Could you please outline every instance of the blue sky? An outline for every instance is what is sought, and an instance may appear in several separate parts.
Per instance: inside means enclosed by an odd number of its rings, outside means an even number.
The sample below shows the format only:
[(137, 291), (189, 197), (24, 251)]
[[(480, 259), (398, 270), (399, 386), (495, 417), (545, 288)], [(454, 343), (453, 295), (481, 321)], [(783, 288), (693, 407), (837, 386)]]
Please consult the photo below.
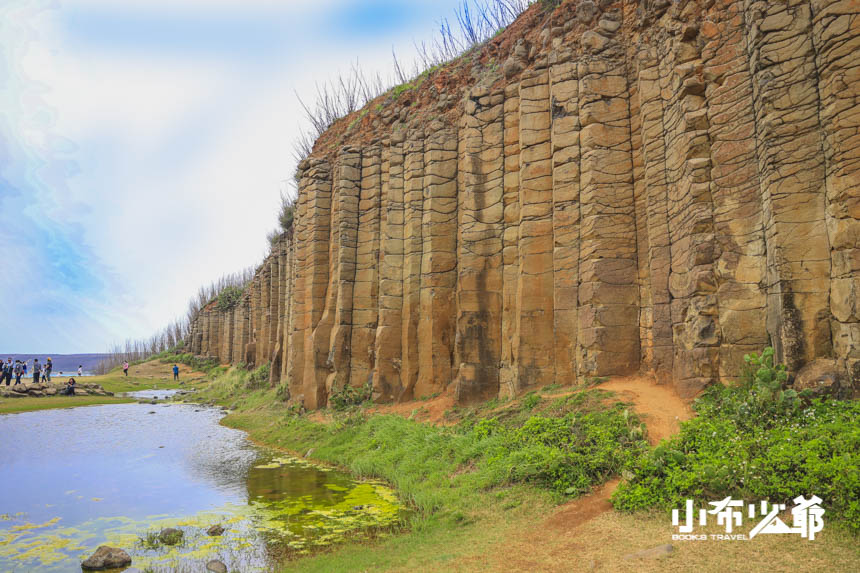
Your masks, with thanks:
[(325, 81), (357, 60), (364, 69), (390, 75), (392, 46), (406, 63), (414, 57), (413, 41), (433, 38), (440, 17), (451, 17), (458, 0), (295, 0), (0, 0), (0, 352), (98, 353), (114, 341), (147, 336), (184, 312), (188, 299), (202, 283), (258, 262), (266, 252), (265, 234), (275, 227), (279, 194), (294, 171), (291, 145), (304, 121), (295, 92), (312, 101), (315, 83)]

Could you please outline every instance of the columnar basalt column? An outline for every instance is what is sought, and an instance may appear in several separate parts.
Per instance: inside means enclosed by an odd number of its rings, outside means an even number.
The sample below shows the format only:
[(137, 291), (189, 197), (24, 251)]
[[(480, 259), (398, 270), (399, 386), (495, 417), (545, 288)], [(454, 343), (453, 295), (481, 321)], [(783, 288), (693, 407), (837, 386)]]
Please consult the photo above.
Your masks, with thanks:
[(552, 121), (552, 189), (553, 287), (555, 379), (557, 384), (574, 384), (576, 380), (577, 319), (580, 245), (579, 235), (580, 219), (579, 195), (580, 191), (580, 129), (578, 109), (578, 88), (577, 65), (569, 51), (556, 52), (550, 71), (550, 90)]
[(858, 103), (860, 89), (860, 7), (857, 3), (834, 0), (812, 0), (813, 38), (819, 97), (819, 119), (823, 135), (826, 193), (826, 222), (831, 250), (831, 281), (830, 300), (832, 336), (835, 356), (848, 373), (856, 391), (860, 390), (860, 161), (857, 156), (860, 143), (860, 107)]
[(372, 384), (372, 374), (375, 362), (375, 338), (378, 321), (380, 229), (381, 182), (381, 148), (377, 145), (364, 148), (361, 155), (360, 174), (360, 194), (357, 206), (357, 244), (355, 258), (355, 277), (351, 340), (350, 381), (353, 386), (363, 386)]
[(580, 283), (579, 294), (578, 369), (582, 376), (599, 376), (628, 374), (637, 370), (639, 365), (638, 294), (636, 256), (636, 243), (627, 76), (624, 62), (605, 56), (586, 54), (580, 58), (578, 69), (581, 158), (580, 210)]
[(490, 398), (499, 394), (499, 366), (501, 355), (502, 240), (504, 226), (503, 198), (504, 184), (503, 121), (504, 91), (491, 92), (486, 87), (478, 86), (470, 91), (460, 129), (459, 156), (462, 188), (459, 194), (458, 219), (458, 238), (457, 317), (455, 347), (455, 363), (457, 370), (455, 393), (458, 402), (467, 403)]
[(404, 178), (403, 131), (393, 133), (390, 146), (384, 148), (382, 162), (383, 200), (381, 234), (379, 320), (375, 341), (376, 347), (375, 354), (376, 358), (373, 388), (373, 400), (380, 402), (394, 401), (402, 392), (400, 372), (401, 361), (403, 288)]
[[(289, 384), (289, 364), (291, 333), (294, 321), (294, 305), (295, 291), (294, 287), (295, 281), (295, 271), (294, 262), (295, 242), (291, 237), (287, 242), (285, 250), (285, 290), (282, 323), (282, 359), (281, 384), (285, 383)], [(290, 231), (290, 236), (294, 238), (294, 226)]]
[(268, 310), (268, 338), (267, 345), (266, 360), (273, 366), (274, 355), (278, 336), (278, 321), (280, 314), (280, 310), (281, 298), (280, 294), (281, 284), (281, 257), (280, 253), (281, 249), (280, 240), (273, 249), (270, 266), (270, 290)]
[(650, 329), (641, 339), (644, 369), (652, 371), (659, 382), (667, 383), (671, 380), (674, 349), (670, 305), (669, 276), (671, 265), (671, 254), (668, 221), (668, 202), (666, 172), (666, 149), (663, 120), (664, 112), (660, 84), (657, 52), (654, 47), (646, 47), (639, 52), (638, 89), (642, 143), (641, 148), (645, 188), (647, 242), (638, 246), (639, 251), (647, 248), (649, 291), (651, 306)]
[(501, 397), (511, 397), (517, 394), (517, 371), (515, 366), (514, 345), (518, 325), (517, 297), (520, 267), (519, 263), (520, 177), (520, 147), (519, 82), (513, 82), (506, 87), (503, 112), (504, 158), (503, 201), (504, 214), (503, 253), (503, 284), (502, 295), (500, 384), (499, 393)]
[(753, 83), (753, 102), (755, 111), (758, 165), (763, 203), (763, 214), (767, 251), (768, 330), (779, 360), (784, 360), (793, 372), (817, 356), (826, 356), (832, 352), (830, 322), (830, 282), (822, 279), (830, 275), (831, 260), (825, 208), (825, 169), (818, 110), (817, 72), (810, 30), (812, 21), (809, 2), (767, 2), (759, 0), (746, 0), (744, 4), (746, 37)]
[(702, 55), (707, 109), (687, 112), (684, 121), (695, 129), (708, 129), (710, 141), (711, 185), (717, 256), (715, 266), (721, 337), (719, 372), (721, 380), (728, 381), (739, 376), (744, 354), (760, 350), (769, 344), (766, 327), (765, 244), (756, 156), (755, 118), (752, 106), (752, 86), (743, 31), (743, 6), (741, 0), (723, 0), (715, 4), (701, 33), (704, 44)]
[(423, 242), (422, 234), (423, 204), (424, 148), (424, 134), (423, 130), (409, 130), (404, 148), (404, 230), (403, 295), (401, 345), (401, 378), (403, 390), (399, 399), (408, 400), (413, 398), (419, 372), (419, 349), (418, 328), (420, 301), (421, 269)]
[(326, 402), (325, 384), (320, 384), (315, 372), (318, 363), (325, 363), (328, 348), (315, 345), (314, 331), (324, 311), (329, 275), (329, 252), (332, 185), (331, 171), (327, 162), (321, 161), (310, 165), (307, 186), (300, 190), (304, 195), (304, 222), (306, 226), (303, 235), (304, 247), (304, 259), (299, 270), (303, 278), (303, 311), (299, 319), (299, 327), (303, 337), (301, 352), (301, 363), (303, 367), (303, 373), (301, 377), (302, 391), (293, 392), (291, 379), (291, 395), (295, 396), (302, 395), (304, 406), (309, 409), (317, 409), (325, 406)]
[(359, 200), (361, 173), (361, 153), (350, 147), (340, 150), (335, 167), (331, 225), (332, 233), (329, 243), (329, 282), (324, 313), (314, 333), (314, 351), (316, 355), (316, 373), (318, 384), (322, 384), (328, 395), (341, 390), (350, 383), (352, 353), (351, 340), (353, 324), (353, 309), (356, 267), (357, 233), (359, 217)]
[(210, 313), (207, 308), (204, 308), (201, 312), (202, 335), (201, 354), (208, 357), (210, 354), (210, 339), (212, 332), (210, 322)]
[(299, 164), (298, 177), (298, 192), (293, 233), (295, 244), (293, 259), (293, 270), (294, 276), (292, 298), (292, 318), (289, 329), (289, 349), (287, 355), (287, 369), (289, 390), (291, 399), (296, 404), (304, 404), (304, 346), (306, 314), (305, 296), (306, 292), (305, 281), (307, 261), (307, 194), (303, 191), (311, 185), (310, 170), (311, 161), (307, 160)]
[(271, 315), (272, 263), (272, 258), (270, 254), (263, 263), (260, 275), (259, 287), (259, 320), (256, 335), (256, 353), (255, 364), (259, 366), (265, 364), (268, 360), (269, 356), (268, 347), (270, 337)]
[(456, 309), (455, 290), (457, 279), (457, 131), (434, 121), (429, 127), (425, 147), (424, 195), (422, 218), (422, 251), (418, 333), (419, 345), (419, 374), (414, 392), (415, 398), (442, 392), (452, 380)]
[(221, 345), (219, 355), (219, 361), (223, 364), (228, 364), (232, 362), (232, 347), (234, 330), (233, 325), (233, 309), (228, 309), (220, 313), (221, 317), (222, 327)]
[(516, 379), (517, 391), (522, 392), (532, 387), (554, 382), (555, 355), (553, 258), (554, 254), (553, 227), (553, 180), (551, 130), (552, 121), (548, 71), (545, 67), (537, 70), (524, 72), (520, 82), (519, 126), (520, 136), (520, 182), (519, 259), (520, 265), (517, 289), (517, 323), (514, 344), (514, 355), (517, 373)]
[(722, 335), (717, 320), (719, 312), (714, 269), (715, 245), (711, 178), (710, 141), (708, 133), (707, 105), (704, 95), (703, 68), (697, 46), (693, 39), (675, 37), (666, 40), (660, 66), (662, 87), (665, 101), (664, 127), (668, 150), (666, 159), (669, 207), (669, 221), (672, 266), (669, 279), (675, 353), (673, 361), (676, 388), (683, 397), (691, 397), (718, 378), (718, 348)]

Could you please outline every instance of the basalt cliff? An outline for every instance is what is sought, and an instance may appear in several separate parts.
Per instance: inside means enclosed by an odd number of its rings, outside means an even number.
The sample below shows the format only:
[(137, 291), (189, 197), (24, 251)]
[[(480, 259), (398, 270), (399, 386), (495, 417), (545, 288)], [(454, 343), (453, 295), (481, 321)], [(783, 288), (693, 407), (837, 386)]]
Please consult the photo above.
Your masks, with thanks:
[(288, 386), (290, 399), (309, 408), (324, 407), (330, 394), (347, 385), (370, 385), (376, 401), (400, 401), (451, 390), (460, 403), (518, 394), (546, 384), (571, 384), (584, 378), (639, 373), (655, 377), (689, 398), (707, 385), (737, 378), (744, 354), (771, 345), (793, 374), (813, 367), (858, 388), (860, 371), (860, 4), (856, 0), (576, 1), (538, 2), (498, 36), (456, 60), (386, 94), (336, 124), (316, 142), (313, 154), (299, 166), (299, 192), (294, 227), (278, 241), (235, 308), (219, 311), (214, 302), (198, 315), (188, 339), (192, 352), (228, 363), (271, 364), (272, 381)]

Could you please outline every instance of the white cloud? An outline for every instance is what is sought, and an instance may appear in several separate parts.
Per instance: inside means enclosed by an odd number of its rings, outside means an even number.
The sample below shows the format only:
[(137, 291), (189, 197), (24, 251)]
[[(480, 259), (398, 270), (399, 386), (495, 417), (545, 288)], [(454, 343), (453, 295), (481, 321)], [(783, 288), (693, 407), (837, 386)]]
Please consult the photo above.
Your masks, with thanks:
[[(425, 38), (436, 28), (432, 21), (348, 46), (314, 27), (347, 0), (282, 1), (268, 0), (131, 0), (77, 0), (60, 2), (58, 10), (28, 14), (35, 39), (18, 61), (28, 77), (43, 86), (39, 95), (53, 111), (52, 118), (26, 132), (26, 144), (36, 147), (71, 146), (80, 171), (50, 197), (42, 197), (38, 206), (59, 223), (79, 224), (81, 244), (91, 249), (97, 265), (118, 278), (118, 284), (108, 277), (105, 300), (74, 299), (87, 325), (77, 325), (83, 335), (74, 340), (58, 336), (52, 351), (98, 351), (118, 336), (144, 337), (184, 312), (186, 302), (201, 284), (259, 261), (266, 247), (265, 234), (275, 226), (279, 191), (293, 172), (292, 145), (302, 118), (295, 91), (311, 100), (315, 82), (325, 81), (357, 59), (366, 70), (389, 73), (391, 44), (402, 54), (411, 54), (412, 37)], [(143, 13), (169, 18), (178, 13), (242, 14), (243, 18), (281, 19), (282, 32), (267, 51), (232, 54), (228, 51), (208, 54), (198, 49), (147, 49), (146, 45), (109, 49), (97, 41), (87, 42), (69, 36), (64, 17), (77, 10)], [(212, 44), (206, 29), (197, 30), (204, 49)], [(405, 2), (426, 10), (431, 2)], [(445, 12), (454, 0), (433, 8)]]

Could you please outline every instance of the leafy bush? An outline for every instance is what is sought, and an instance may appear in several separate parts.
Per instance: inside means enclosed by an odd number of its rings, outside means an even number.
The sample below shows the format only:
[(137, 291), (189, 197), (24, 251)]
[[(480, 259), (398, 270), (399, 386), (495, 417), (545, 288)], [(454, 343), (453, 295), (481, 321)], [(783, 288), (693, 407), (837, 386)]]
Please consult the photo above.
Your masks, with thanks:
[(492, 438), (495, 443), (486, 445), (486, 485), (496, 485), (519, 482), (530, 482), (566, 495), (579, 494), (587, 491), (593, 484), (601, 483), (630, 463), (647, 449), (642, 426), (637, 416), (628, 410), (625, 404), (617, 403), (611, 406), (585, 412), (572, 412), (559, 417), (532, 416), (521, 426), (508, 427), (494, 423), (494, 419), (480, 421), (472, 428), (476, 438)]
[(693, 405), (699, 416), (682, 424), (681, 432), (632, 464), (625, 473), (626, 480), (613, 495), (613, 503), (618, 509), (631, 510), (649, 507), (680, 508), (687, 498), (704, 502), (731, 496), (743, 499), (788, 503), (798, 495), (817, 495), (822, 498), (826, 509), (841, 518), (855, 531), (860, 531), (860, 403), (849, 401), (815, 399), (781, 388), (787, 377), (783, 365), (773, 365), (773, 349), (765, 349), (761, 356), (753, 354), (746, 357), (748, 368), (739, 385), (733, 387), (713, 386)]
[(227, 286), (218, 294), (216, 308), (220, 311), (227, 311), (237, 306), (241, 299), (244, 289), (240, 286)]
[(355, 406), (360, 405), (370, 400), (372, 395), (372, 388), (369, 386), (354, 387), (347, 385), (341, 389), (334, 392), (329, 396), (328, 404), (334, 410), (339, 411), (343, 411)]
[(252, 390), (265, 388), (269, 385), (270, 369), (269, 363), (264, 363), (249, 374), (246, 384), (246, 388)]

